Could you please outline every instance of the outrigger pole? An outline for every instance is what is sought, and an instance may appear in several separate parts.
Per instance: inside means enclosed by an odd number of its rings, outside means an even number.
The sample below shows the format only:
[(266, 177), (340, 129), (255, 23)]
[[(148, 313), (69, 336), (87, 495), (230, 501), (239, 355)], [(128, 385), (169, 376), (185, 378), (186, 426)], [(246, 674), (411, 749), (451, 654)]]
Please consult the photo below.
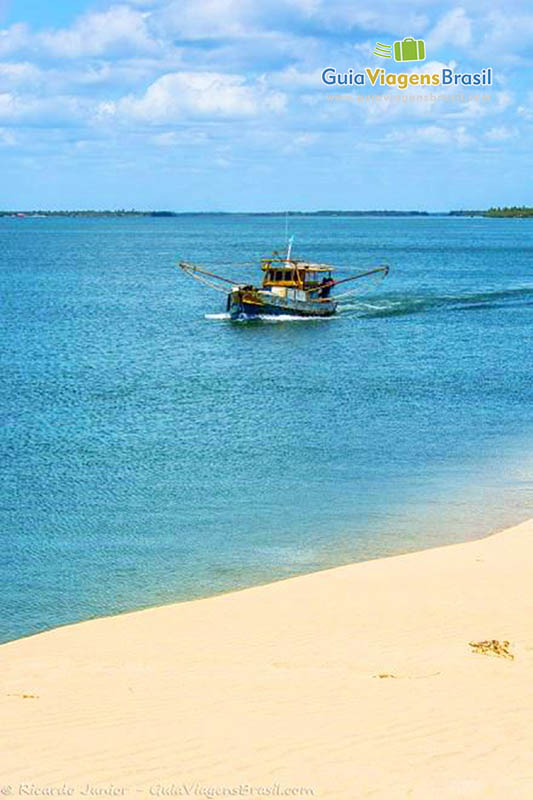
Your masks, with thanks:
[(238, 282), (232, 280), (200, 268), (187, 262), (179, 262), (179, 267), (185, 272), (205, 285), (216, 290), (226, 293), (227, 289), (223, 288), (212, 283), (201, 276), (206, 276), (231, 285), (233, 286), (238, 285)]
[[(189, 275), (210, 288), (226, 293), (228, 289), (217, 285), (205, 278), (211, 278), (233, 286), (243, 285), (238, 282), (203, 269), (187, 262), (179, 262), (179, 267)], [(319, 286), (315, 286), (304, 290), (307, 293), (315, 292), (319, 289), (330, 288), (348, 282), (382, 272), (386, 276), (389, 271), (389, 266), (385, 264), (367, 271), (337, 281), (331, 280)], [(288, 246), (287, 256), (284, 263), (288, 264), (291, 263), (290, 257), (293, 238), (291, 235)], [(296, 266), (298, 262), (294, 262)]]
[[(318, 288), (322, 289), (327, 288), (331, 288), (335, 286), (380, 272), (384, 272), (384, 277), (386, 277), (390, 269), (388, 265), (384, 265), (365, 272), (336, 281), (330, 281), (320, 285)], [(317, 287), (313, 287), (305, 290), (307, 292), (312, 292), (317, 290)]]

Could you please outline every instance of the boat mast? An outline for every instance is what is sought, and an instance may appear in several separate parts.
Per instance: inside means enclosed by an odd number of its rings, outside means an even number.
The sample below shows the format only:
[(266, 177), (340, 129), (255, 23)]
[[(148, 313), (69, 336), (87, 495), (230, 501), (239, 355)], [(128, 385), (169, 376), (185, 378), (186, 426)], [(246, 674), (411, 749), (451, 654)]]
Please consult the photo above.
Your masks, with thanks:
[(288, 234), (288, 211), (286, 211), (285, 218), (285, 236), (287, 243), (286, 266), (289, 266), (290, 259), (294, 234), (289, 239)]
[(286, 265), (289, 266), (290, 262), (291, 253), (294, 236), (293, 234), (288, 241), (287, 255), (286, 258)]

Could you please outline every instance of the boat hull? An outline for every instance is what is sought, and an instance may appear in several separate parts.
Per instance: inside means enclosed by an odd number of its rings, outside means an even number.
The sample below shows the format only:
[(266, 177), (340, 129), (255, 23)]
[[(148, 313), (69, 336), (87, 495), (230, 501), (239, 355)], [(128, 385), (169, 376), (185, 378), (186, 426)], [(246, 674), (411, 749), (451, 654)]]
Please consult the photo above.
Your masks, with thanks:
[(295, 300), (285, 297), (281, 297), (268, 292), (252, 291), (254, 292), (233, 291), (228, 296), (227, 309), (231, 319), (258, 318), (265, 316), (296, 316), (310, 318), (319, 318), (332, 316), (336, 313), (337, 305), (333, 300)]

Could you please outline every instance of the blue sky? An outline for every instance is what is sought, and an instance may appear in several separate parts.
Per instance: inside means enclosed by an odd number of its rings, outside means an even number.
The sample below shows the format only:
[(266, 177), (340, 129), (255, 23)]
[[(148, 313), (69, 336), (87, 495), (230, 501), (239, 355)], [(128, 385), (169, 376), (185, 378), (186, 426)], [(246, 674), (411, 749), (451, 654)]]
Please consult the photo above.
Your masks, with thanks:
[[(533, 156), (533, 10), (530, 3), (516, 0), (492, 3), (470, 0), (459, 5), (423, 0), (403, 4), (382, 0), (360, 3), (349, 0), (131, 0), (124, 2), (73, 0), (43, 4), (42, 0), (0, 0), (0, 208), (162, 208), (185, 210), (373, 209), (378, 208), (417, 209), (483, 208), (496, 204), (533, 204), (530, 187)], [(327, 65), (341, 71), (383, 67), (389, 71), (438, 72), (445, 66), (465, 73), (493, 67), (494, 85), (488, 89), (460, 90), (475, 97), (449, 98), (458, 90), (381, 88), (371, 91), (379, 100), (360, 102), (367, 89), (323, 86), (319, 76)], [(372, 55), (376, 41), (389, 43), (409, 35), (426, 40), (427, 61), (407, 67)], [(417, 102), (398, 101), (399, 94), (432, 94), (444, 97)]]

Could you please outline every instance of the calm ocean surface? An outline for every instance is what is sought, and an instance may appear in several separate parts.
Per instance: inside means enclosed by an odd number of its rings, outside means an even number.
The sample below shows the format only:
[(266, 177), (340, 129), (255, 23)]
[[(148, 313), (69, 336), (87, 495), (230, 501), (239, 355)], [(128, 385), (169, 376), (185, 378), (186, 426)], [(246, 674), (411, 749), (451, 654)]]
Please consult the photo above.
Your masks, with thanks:
[(480, 536), (531, 516), (533, 451), (532, 375), (533, 269), (533, 221), (515, 219), (385, 218), (291, 218), (295, 255), (363, 268), (382, 256), (393, 266), (389, 278), (371, 294), (356, 298), (333, 320), (232, 323), (220, 317), (226, 299), (179, 274), (174, 265), (178, 257), (214, 266), (240, 280), (257, 282), (259, 271), (249, 266), (221, 267), (220, 262), (247, 262), (284, 245), (284, 219), (204, 216), (163, 219), (0, 219), (2, 472), (1, 483), (0, 641), (5, 641), (68, 622), (215, 593), (336, 565)]

